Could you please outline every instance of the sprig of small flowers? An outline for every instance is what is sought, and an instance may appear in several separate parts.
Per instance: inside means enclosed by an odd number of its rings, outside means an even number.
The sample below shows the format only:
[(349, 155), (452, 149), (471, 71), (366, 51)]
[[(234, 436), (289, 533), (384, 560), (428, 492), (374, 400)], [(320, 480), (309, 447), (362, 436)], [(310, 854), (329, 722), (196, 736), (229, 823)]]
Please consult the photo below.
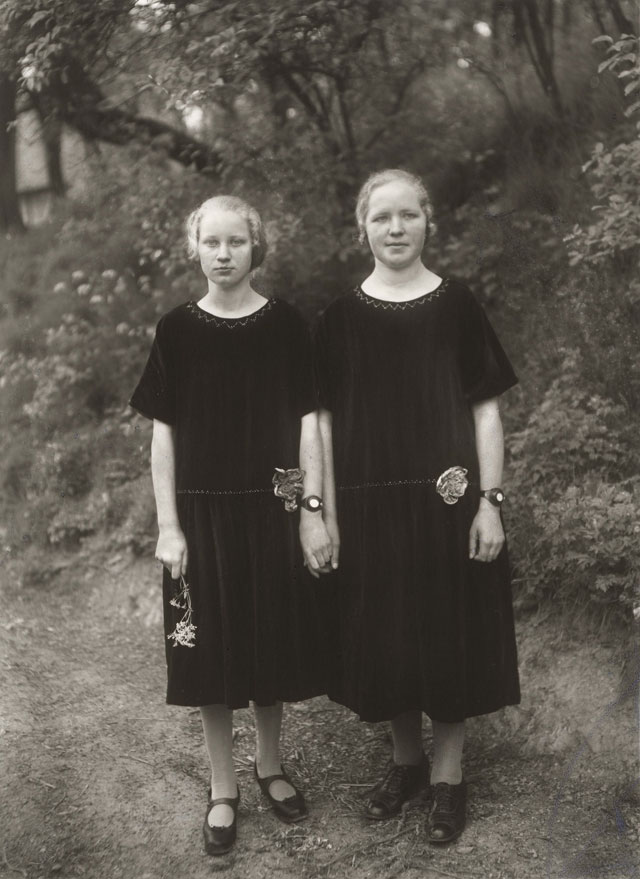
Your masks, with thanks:
[(178, 609), (185, 611), (180, 621), (178, 621), (173, 632), (167, 636), (167, 640), (173, 640), (173, 647), (178, 646), (191, 647), (195, 646), (195, 638), (196, 626), (192, 623), (193, 616), (193, 612), (189, 587), (183, 575), (180, 578), (180, 591), (169, 601), (170, 605)]

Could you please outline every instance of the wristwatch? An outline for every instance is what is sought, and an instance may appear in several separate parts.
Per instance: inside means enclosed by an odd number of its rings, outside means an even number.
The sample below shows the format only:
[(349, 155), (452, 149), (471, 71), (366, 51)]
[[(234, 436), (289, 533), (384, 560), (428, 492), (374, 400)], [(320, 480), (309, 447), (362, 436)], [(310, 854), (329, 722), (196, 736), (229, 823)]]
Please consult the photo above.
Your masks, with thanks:
[(321, 498), (315, 495), (310, 495), (303, 498), (299, 501), (300, 506), (304, 508), (310, 512), (318, 512), (322, 510), (323, 506), (323, 502)]
[(500, 508), (506, 497), (504, 491), (500, 488), (491, 488), (491, 489), (480, 491), (480, 496), (487, 499), (493, 505)]

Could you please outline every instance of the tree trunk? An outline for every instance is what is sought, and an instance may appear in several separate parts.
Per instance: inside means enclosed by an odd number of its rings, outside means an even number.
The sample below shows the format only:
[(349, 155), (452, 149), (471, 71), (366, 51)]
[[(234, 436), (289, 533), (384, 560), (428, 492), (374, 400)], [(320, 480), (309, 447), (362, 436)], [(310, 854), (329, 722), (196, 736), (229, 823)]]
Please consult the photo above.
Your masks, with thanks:
[(15, 134), (17, 85), (15, 81), (10, 78), (8, 74), (0, 71), (0, 230), (5, 231), (13, 230), (24, 231), (24, 227), (19, 208), (16, 175), (16, 138)]
[(66, 191), (66, 187), (63, 175), (61, 159), (62, 137), (62, 125), (59, 119), (54, 116), (43, 120), (43, 139), (45, 148), (50, 187), (54, 195), (59, 196), (64, 196)]
[(515, 0), (517, 7), (522, 3), (523, 11), (526, 15), (531, 35), (531, 42), (527, 39), (525, 33), (525, 43), (533, 64), (542, 86), (549, 98), (556, 113), (560, 118), (564, 118), (564, 109), (553, 65), (553, 56), (550, 50), (552, 43), (548, 44), (535, 0)]
[(61, 157), (63, 125), (55, 109), (43, 97), (41, 93), (30, 93), (31, 100), (39, 117), (48, 173), (49, 185), (53, 194), (57, 196), (65, 196), (66, 186), (63, 174)]
[(608, 29), (605, 24), (602, 18), (600, 10), (598, 6), (598, 0), (589, 0), (592, 13), (594, 21), (596, 22), (600, 31), (602, 35), (608, 35)]
[(504, 10), (504, 4), (503, 0), (492, 0), (491, 13), (491, 53), (494, 58), (499, 57), (500, 53), (501, 19)]
[(517, 47), (522, 45), (525, 41), (526, 33), (526, 27), (523, 12), (521, 0), (512, 0), (513, 26), (513, 32), (514, 42)]
[(616, 26), (621, 34), (624, 33), (632, 35), (636, 35), (636, 30), (634, 24), (625, 15), (619, 3), (619, 0), (606, 0)]

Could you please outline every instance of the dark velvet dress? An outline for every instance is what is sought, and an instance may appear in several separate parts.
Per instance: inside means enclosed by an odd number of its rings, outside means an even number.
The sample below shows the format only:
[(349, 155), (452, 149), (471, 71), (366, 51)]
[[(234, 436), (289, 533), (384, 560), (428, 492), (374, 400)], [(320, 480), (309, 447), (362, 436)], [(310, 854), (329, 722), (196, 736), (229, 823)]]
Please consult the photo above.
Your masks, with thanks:
[[(269, 299), (257, 312), (245, 318), (223, 319), (210, 315), (191, 301), (161, 317), (146, 367), (130, 402), (143, 415), (175, 427), (177, 507), (188, 548), (188, 582), (192, 598), (195, 645), (190, 647), (166, 641), (169, 703), (185, 705), (226, 704), (229, 708), (273, 704), (276, 700), (297, 701), (326, 692), (320, 618), (315, 581), (304, 568), (298, 537), (298, 514), (286, 511), (282, 500), (274, 496), (272, 481), (275, 467), (287, 469), (299, 466), (300, 417), (316, 408), (310, 342), (305, 324), (295, 309), (280, 299)], [(163, 582), (165, 630), (169, 636), (183, 612), (170, 604), (176, 584), (165, 569)]]
[[(335, 642), (329, 696), (369, 721), (388, 720), (407, 710), (420, 709), (437, 721), (454, 722), (520, 701), (507, 548), (490, 564), (468, 559), (469, 528), (478, 509), (480, 487), (471, 404), (500, 395), (518, 380), (480, 305), (465, 285), (447, 279), (433, 292), (403, 304), (380, 301), (359, 290), (335, 300), (320, 317), (315, 336), (317, 378), (322, 406), (332, 412), (335, 472), (341, 545), (340, 567), (332, 587)], [(437, 477), (455, 465), (468, 470), (469, 487), (455, 504), (447, 504), (436, 490)]]

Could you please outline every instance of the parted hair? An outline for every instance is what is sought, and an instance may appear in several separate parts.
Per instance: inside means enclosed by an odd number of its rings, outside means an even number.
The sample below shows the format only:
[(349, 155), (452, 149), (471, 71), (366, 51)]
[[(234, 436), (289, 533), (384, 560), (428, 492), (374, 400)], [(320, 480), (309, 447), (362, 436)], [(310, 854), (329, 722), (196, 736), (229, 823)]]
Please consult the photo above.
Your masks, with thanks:
[(436, 228), (433, 218), (433, 206), (427, 190), (421, 179), (416, 175), (402, 169), (385, 169), (371, 174), (362, 186), (358, 194), (355, 211), (358, 230), (358, 239), (362, 245), (366, 242), (366, 217), (372, 192), (380, 186), (399, 180), (413, 186), (417, 193), (420, 205), (426, 217), (427, 223), (426, 241)]
[(205, 213), (212, 208), (217, 208), (235, 213), (245, 219), (248, 224), (252, 246), (252, 254), (251, 269), (255, 269), (262, 264), (267, 252), (267, 241), (263, 223), (259, 213), (254, 207), (240, 197), (229, 195), (219, 195), (207, 199), (189, 214), (185, 223), (188, 255), (190, 259), (197, 259), (201, 220)]

